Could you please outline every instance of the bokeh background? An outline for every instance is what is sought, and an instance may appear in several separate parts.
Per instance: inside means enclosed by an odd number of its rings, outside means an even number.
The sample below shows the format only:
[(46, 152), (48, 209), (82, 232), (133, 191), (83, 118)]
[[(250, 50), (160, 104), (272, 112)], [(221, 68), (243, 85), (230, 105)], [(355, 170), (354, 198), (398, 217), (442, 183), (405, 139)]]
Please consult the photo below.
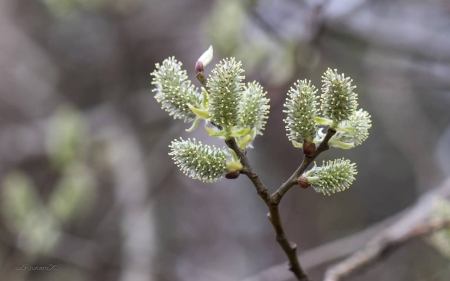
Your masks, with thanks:
[[(223, 146), (219, 140), (209, 138), (201, 127), (189, 134), (185, 132), (189, 125), (172, 119), (161, 109), (153, 97), (150, 72), (167, 57), (174, 56), (182, 62), (194, 84), (199, 85), (194, 76), (194, 66), (197, 59), (210, 45), (214, 46), (214, 64), (224, 57), (233, 56), (242, 61), (247, 81), (258, 80), (263, 84), (271, 101), (271, 114), (263, 137), (258, 137), (248, 154), (255, 168), (272, 192), (288, 178), (302, 160), (302, 152), (292, 146), (285, 135), (283, 105), (289, 87), (298, 79), (310, 79), (319, 88), (322, 73), (330, 66), (353, 78), (361, 106), (372, 114), (373, 124), (369, 138), (363, 145), (349, 151), (331, 149), (318, 160), (346, 157), (357, 163), (359, 173), (350, 190), (328, 197), (309, 190), (292, 189), (280, 205), (288, 236), (297, 243), (300, 252), (355, 233), (408, 207), (423, 193), (437, 187), (450, 173), (450, 2), (445, 0), (377, 0), (273, 1), (127, 0), (0, 0), (0, 280), (17, 281), (25, 280), (210, 281), (242, 280), (286, 259), (273, 237), (272, 229), (266, 218), (266, 207), (245, 177), (208, 184), (186, 178), (167, 155), (171, 139), (194, 137), (206, 143)], [(402, 248), (387, 259), (350, 280), (450, 280), (450, 261), (423, 241), (416, 241)], [(321, 280), (324, 264), (309, 271), (314, 280)], [(59, 270), (27, 270), (26, 266), (57, 266)]]

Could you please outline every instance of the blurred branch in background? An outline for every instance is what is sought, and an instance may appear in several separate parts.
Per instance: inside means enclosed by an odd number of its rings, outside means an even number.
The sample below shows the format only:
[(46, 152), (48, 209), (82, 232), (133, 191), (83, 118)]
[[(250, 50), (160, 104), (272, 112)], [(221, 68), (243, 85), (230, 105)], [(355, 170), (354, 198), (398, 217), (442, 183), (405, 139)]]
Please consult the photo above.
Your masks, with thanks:
[[(330, 268), (327, 276), (324, 280), (341, 280), (336, 278), (340, 278), (360, 270), (365, 267), (377, 262), (385, 255), (389, 254), (398, 247), (417, 237), (430, 234), (440, 229), (448, 227), (450, 218), (447, 216), (442, 216), (436, 209), (437, 204), (443, 200), (450, 200), (450, 178), (437, 188), (433, 189), (422, 195), (415, 205), (399, 213), (392, 216), (377, 224), (362, 231), (349, 236), (304, 252), (305, 253), (299, 255), (299, 259), (308, 270), (321, 265), (330, 263), (334, 260), (350, 255), (350, 257)], [(256, 275), (246, 278), (245, 281), (283, 281), (288, 280), (292, 277), (287, 273), (285, 264), (280, 264), (267, 269)]]
[[(86, 116), (90, 126), (93, 139), (105, 143), (112, 152), (108, 154), (112, 157), (109, 162), (112, 167), (112, 173), (116, 186), (117, 206), (122, 214), (121, 220), (124, 243), (123, 280), (147, 280), (151, 278), (153, 256), (156, 250), (152, 248), (143, 248), (142, 245), (155, 246), (151, 216), (153, 207), (147, 202), (147, 175), (142, 168), (146, 166), (142, 161), (142, 152), (137, 151), (139, 145), (133, 138), (134, 133), (129, 126), (124, 125), (124, 119), (110, 106), (103, 106), (90, 111)], [(14, 157), (5, 157), (2, 164), (16, 165), (28, 157), (39, 155), (45, 155), (47, 151), (46, 139), (47, 132), (52, 132), (50, 139), (51, 143), (49, 147), (53, 150), (57, 148), (54, 158), (55, 165), (71, 165), (73, 157), (81, 157), (80, 149), (88, 153), (88, 148), (80, 148), (80, 145), (86, 146), (87, 142), (85, 134), (80, 134), (78, 125), (72, 126), (73, 112), (53, 118), (21, 126), (16, 126), (2, 131), (0, 142), (5, 151), (10, 151), (14, 146)], [(89, 241), (85, 241), (79, 250), (84, 249), (89, 252), (80, 251), (75, 255), (67, 255), (67, 249), (48, 250), (45, 254), (58, 259), (64, 256), (63, 261), (91, 269), (97, 262), (94, 257), (99, 255), (99, 244), (95, 248), (89, 247)], [(51, 195), (61, 203), (53, 204), (54, 200), (50, 200), (49, 207), (54, 209), (53, 214), (60, 216), (67, 214), (75, 214), (75, 210), (63, 211), (68, 208), (84, 206), (85, 210), (93, 199), (92, 195), (80, 201), (71, 193), (65, 195), (57, 188)], [(7, 204), (5, 211), (13, 210), (23, 204), (30, 208), (30, 203), (35, 203), (41, 201), (36, 197), (24, 202), (17, 196), (12, 197), (5, 194), (4, 198)], [(28, 214), (34, 214), (39, 217), (30, 220), (39, 224), (33, 225), (31, 229), (38, 230), (37, 226), (45, 226), (41, 220), (46, 217), (33, 209), (22, 216), (26, 220), (31, 219)], [(79, 238), (69, 238), (67, 234), (62, 234), (61, 244), (68, 243), (69, 248), (81, 243), (73, 243)], [(69, 186), (71, 190), (79, 192), (85, 188), (93, 189), (82, 182), (80, 186)], [(15, 181), (6, 191), (18, 190), (21, 185)], [(75, 178), (78, 182), (90, 173), (86, 170)], [(27, 145), (17, 146), (17, 140), (27, 140)], [(32, 240), (35, 232), (23, 230)], [(23, 192), (27, 196), (34, 194), (33, 188)], [(31, 246), (19, 246), (22, 250), (29, 252)], [(49, 234), (45, 234), (44, 241), (50, 243)], [(41, 244), (33, 240), (30, 245), (35, 247)], [(69, 171), (76, 172), (72, 166)], [(6, 171), (9, 167), (2, 166)], [(14, 198), (20, 201), (15, 203)], [(53, 230), (51, 233), (58, 234)], [(66, 200), (71, 200), (71, 204)]]

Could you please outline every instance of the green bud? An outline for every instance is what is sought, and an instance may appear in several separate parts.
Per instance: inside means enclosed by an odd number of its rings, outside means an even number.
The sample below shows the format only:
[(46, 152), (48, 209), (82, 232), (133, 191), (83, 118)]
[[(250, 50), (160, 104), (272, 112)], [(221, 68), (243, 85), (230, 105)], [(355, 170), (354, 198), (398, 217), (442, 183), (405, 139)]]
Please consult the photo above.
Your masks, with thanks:
[(181, 119), (185, 122), (192, 121), (196, 118), (196, 114), (188, 107), (202, 108), (202, 96), (194, 86), (190, 82), (187, 77), (186, 71), (181, 69), (182, 63), (177, 61), (174, 57), (165, 59), (162, 64), (156, 64), (156, 70), (152, 73), (153, 79), (152, 83), (155, 87), (152, 92), (156, 92), (155, 99), (161, 104), (163, 109), (176, 119)]
[(331, 118), (334, 122), (338, 122), (348, 120), (353, 113), (354, 113), (357, 106), (357, 94), (352, 91), (357, 87), (351, 85), (352, 80), (348, 77), (344, 77), (344, 74), (338, 74), (336, 70), (327, 69), (322, 78), (323, 85), (322, 90), (323, 94), (321, 96), (321, 110), (325, 117)]
[(268, 105), (269, 100), (266, 96), (267, 92), (264, 92), (262, 86), (258, 82), (254, 81), (255, 82), (248, 83), (244, 90), (242, 98), (239, 109), (240, 115), (240, 126), (245, 127), (254, 128), (257, 135), (262, 135), (263, 133), (264, 127), (267, 122), (270, 105)]
[[(344, 121), (340, 123), (337, 129), (337, 133), (332, 137), (328, 143), (329, 146), (333, 146), (337, 147), (344, 148), (345, 144), (351, 144), (351, 148), (359, 145), (367, 139), (369, 134), (368, 131), (371, 127), (371, 118), (369, 113), (361, 109), (359, 109), (351, 116), (348, 121)], [(340, 131), (339, 128), (340, 127), (344, 128), (344, 130)]]
[(252, 143), (256, 137), (256, 132), (255, 128), (253, 128), (246, 134), (242, 136), (235, 137), (237, 143), (239, 148), (242, 150), (244, 150), (249, 147), (252, 148), (253, 148)]
[(284, 119), (288, 133), (287, 135), (290, 141), (294, 143), (312, 142), (318, 128), (316, 123), (313, 118), (317, 115), (316, 102), (316, 88), (312, 85), (310, 81), (304, 80), (299, 80), (290, 89), (288, 93), (288, 97), (284, 105), (287, 109), (282, 112), (288, 113), (286, 119)]
[(184, 174), (194, 179), (198, 179), (205, 182), (214, 182), (223, 177), (225, 173), (242, 169), (242, 164), (240, 164), (239, 160), (234, 159), (234, 155), (229, 153), (225, 148), (220, 149), (213, 146), (205, 145), (195, 140), (185, 140), (181, 139), (181, 141), (175, 140), (170, 144), (171, 152), (168, 154), (171, 155), (176, 164)]
[(319, 167), (315, 165), (312, 169), (303, 174), (303, 175), (307, 180), (313, 187), (316, 192), (322, 193), (326, 195), (330, 195), (332, 193), (339, 192), (349, 188), (351, 184), (355, 179), (355, 175), (357, 174), (356, 165), (355, 163), (352, 163), (348, 160), (341, 159), (337, 159), (333, 161), (324, 162), (323, 166)]
[(211, 75), (207, 81), (207, 85), (209, 89), (208, 111), (210, 115), (210, 120), (212, 123), (225, 129), (238, 125), (239, 121), (239, 103), (242, 98), (243, 82), (244, 76), (240, 75), (245, 71), (241, 67), (241, 62), (236, 62), (234, 58), (222, 60), (212, 71)]

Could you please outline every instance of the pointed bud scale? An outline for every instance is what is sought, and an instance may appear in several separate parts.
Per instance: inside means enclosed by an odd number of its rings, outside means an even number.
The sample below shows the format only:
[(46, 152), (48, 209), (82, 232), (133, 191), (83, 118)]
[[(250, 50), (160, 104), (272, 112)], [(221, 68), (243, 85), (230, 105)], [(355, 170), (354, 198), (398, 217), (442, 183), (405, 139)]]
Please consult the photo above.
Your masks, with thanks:
[(297, 183), (298, 181), (298, 184), (300, 187), (305, 189), (311, 186), (312, 185), (308, 182), (307, 178), (303, 177), (299, 177), (301, 178), (298, 178)]
[(317, 114), (316, 103), (316, 88), (312, 85), (310, 81), (304, 80), (299, 80), (290, 89), (288, 93), (288, 97), (284, 105), (287, 108), (283, 112), (287, 113), (287, 117), (283, 120), (286, 123), (287, 135), (290, 141), (295, 143), (312, 142), (318, 128), (316, 123), (313, 118)]
[(228, 172), (225, 174), (225, 178), (230, 179), (235, 179), (239, 177), (240, 173), (240, 171), (230, 171), (232, 172)]
[(303, 143), (303, 147), (302, 145), (304, 155), (308, 157), (313, 157), (315, 155), (316, 151), (316, 145), (313, 143), (308, 143), (307, 142)]
[(204, 66), (202, 62), (201, 61), (197, 61), (195, 65), (195, 70), (196, 76), (199, 72), (200, 73), (204, 71)]
[(352, 81), (349, 77), (344, 77), (344, 74), (338, 74), (336, 70), (327, 69), (322, 78), (323, 85), (322, 90), (323, 94), (321, 96), (321, 110), (324, 116), (336, 122), (347, 120), (354, 113), (357, 106), (357, 94), (352, 91), (357, 87), (351, 85)]
[(181, 119), (185, 122), (194, 120), (197, 116), (189, 109), (189, 105), (197, 108), (201, 108), (202, 96), (187, 78), (186, 71), (181, 69), (182, 64), (173, 57), (164, 60), (162, 64), (156, 64), (156, 70), (152, 73), (153, 79), (152, 83), (156, 87), (151, 91), (156, 92), (155, 96), (156, 100), (160, 103), (163, 109), (176, 119)]
[(310, 170), (304, 173), (302, 177), (305, 177), (307, 180), (313, 187), (316, 192), (326, 194), (324, 195), (329, 195), (332, 193), (339, 192), (349, 188), (349, 187), (354, 180), (357, 173), (356, 164), (352, 163), (348, 160), (341, 159), (337, 159), (333, 161), (328, 161), (319, 167), (315, 166)]
[(191, 140), (184, 140), (182, 139), (173, 141), (170, 146), (171, 152), (169, 153), (172, 157), (176, 164), (184, 174), (194, 179), (198, 179), (205, 182), (214, 182), (220, 179), (228, 171), (227, 164), (229, 160), (229, 155), (225, 149), (220, 149), (213, 146), (204, 145), (200, 142), (197, 142), (195, 139)]
[(222, 60), (219, 64), (216, 65), (207, 81), (207, 86), (209, 89), (209, 94), (208, 111), (210, 114), (210, 121), (214, 124), (223, 128), (228, 129), (234, 126), (238, 125), (240, 116), (238, 111), (240, 99), (242, 98), (241, 93), (243, 89), (243, 85), (242, 81), (245, 77), (241, 75), (244, 71), (241, 67), (241, 62), (236, 62), (234, 58)]

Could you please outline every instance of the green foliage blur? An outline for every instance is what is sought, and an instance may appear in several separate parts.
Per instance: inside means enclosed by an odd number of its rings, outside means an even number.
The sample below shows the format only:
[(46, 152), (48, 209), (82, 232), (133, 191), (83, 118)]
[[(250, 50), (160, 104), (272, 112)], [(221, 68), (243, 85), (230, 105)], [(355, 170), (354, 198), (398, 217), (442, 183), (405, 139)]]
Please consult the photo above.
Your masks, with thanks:
[(7, 174), (3, 182), (2, 199), (3, 214), (10, 225), (11, 229), (19, 234), (24, 249), (32, 256), (37, 256), (49, 253), (55, 247), (59, 240), (62, 228), (88, 210), (95, 197), (95, 181), (87, 162), (87, 157), (89, 142), (87, 127), (78, 111), (70, 107), (62, 106), (55, 112), (50, 123), (48, 135), (48, 157), (52, 166), (60, 176), (46, 202), (38, 193), (32, 178), (22, 171), (13, 171)]

